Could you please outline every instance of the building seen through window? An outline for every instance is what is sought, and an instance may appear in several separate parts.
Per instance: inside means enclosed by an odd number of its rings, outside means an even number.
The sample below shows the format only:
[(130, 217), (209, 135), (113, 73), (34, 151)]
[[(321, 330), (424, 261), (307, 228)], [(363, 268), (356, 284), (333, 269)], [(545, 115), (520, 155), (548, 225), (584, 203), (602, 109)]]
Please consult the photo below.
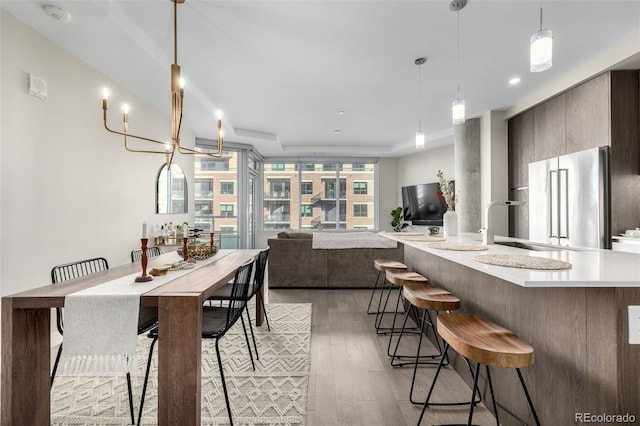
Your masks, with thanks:
[(263, 229), (270, 229), (375, 229), (374, 187), (376, 167), (373, 163), (308, 162), (270, 163), (266, 161), (264, 172)]
[[(237, 213), (238, 195), (236, 190), (238, 181), (238, 152), (234, 150), (224, 150), (222, 158), (201, 157), (195, 156), (194, 202), (195, 210), (194, 215), (195, 227), (201, 229), (206, 233), (212, 231), (221, 232), (222, 236), (221, 243), (223, 248), (238, 248), (238, 218)], [(199, 147), (204, 151), (212, 151), (204, 147)]]

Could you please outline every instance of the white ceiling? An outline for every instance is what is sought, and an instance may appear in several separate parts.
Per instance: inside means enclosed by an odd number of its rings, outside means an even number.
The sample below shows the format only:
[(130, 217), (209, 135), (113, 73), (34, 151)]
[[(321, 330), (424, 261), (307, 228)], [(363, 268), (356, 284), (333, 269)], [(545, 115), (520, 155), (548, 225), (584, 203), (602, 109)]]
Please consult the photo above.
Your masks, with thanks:
[[(406, 0), (230, 1), (188, 0), (178, 7), (178, 60), (186, 82), (183, 126), (192, 129), (198, 138), (215, 138), (214, 110), (224, 110), (225, 140), (253, 144), (264, 156), (401, 156), (413, 153), (414, 137), (420, 119), (430, 148), (451, 142), (450, 105), (456, 97), (456, 13), (449, 10), (449, 0)], [(467, 117), (477, 117), (490, 110), (518, 109), (550, 88), (592, 75), (596, 66), (640, 69), (640, 0), (544, 0), (544, 27), (554, 30), (554, 67), (540, 74), (528, 72), (528, 48), (530, 35), (539, 29), (539, 0), (471, 0), (460, 13), (461, 94), (467, 105)], [(99, 70), (142, 99), (168, 113), (170, 109), (169, 71), (172, 60), (172, 3), (168, 0), (102, 0), (50, 1), (73, 15), (70, 23), (60, 23), (46, 16), (41, 9), (42, 0), (1, 0), (1, 7)], [(422, 55), (429, 59), (422, 67), (422, 93), (418, 91), (419, 68), (413, 61)], [(512, 87), (506, 82), (516, 75), (523, 81)], [(136, 119), (132, 110), (130, 123)]]

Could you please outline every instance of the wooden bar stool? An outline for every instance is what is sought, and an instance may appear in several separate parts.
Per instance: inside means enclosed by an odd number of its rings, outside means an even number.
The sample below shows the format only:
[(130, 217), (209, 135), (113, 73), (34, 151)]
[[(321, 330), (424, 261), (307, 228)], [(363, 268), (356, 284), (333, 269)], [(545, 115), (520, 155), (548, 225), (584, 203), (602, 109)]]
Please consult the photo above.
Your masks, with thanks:
[[(389, 330), (389, 339), (387, 351), (387, 355), (392, 357), (392, 365), (394, 365), (393, 360), (396, 359), (411, 357), (412, 359), (414, 355), (397, 355), (397, 352), (391, 355), (391, 343), (395, 332), (405, 332), (406, 330), (405, 325), (409, 315), (407, 314), (402, 328), (396, 328), (396, 320), (400, 305), (400, 301), (404, 300), (402, 294), (402, 288), (406, 285), (426, 285), (428, 282), (427, 278), (416, 272), (408, 271), (386, 270), (386, 279), (391, 285), (395, 285), (398, 290), (398, 297), (396, 302), (396, 306), (393, 318), (392, 326)], [(415, 331), (419, 330), (419, 327), (415, 326), (409, 330)], [(413, 305), (409, 305), (409, 310), (411, 309)]]
[[(520, 422), (526, 424), (524, 420), (495, 400), (489, 367), (514, 368), (518, 376), (536, 425), (541, 425), (523, 378), (520, 369), (532, 365), (534, 361), (534, 349), (512, 332), (481, 317), (469, 314), (448, 313), (438, 316), (437, 329), (445, 343), (445, 349), (418, 421), (418, 426), (423, 418), (426, 407), (430, 405), (429, 400), (432, 393), (447, 350), (451, 347), (462, 356), (477, 363), (475, 371), (471, 400), (474, 400), (478, 387), (478, 379), (481, 365), (485, 365), (490, 392), (497, 426), (499, 421), (497, 407), (501, 408)], [(471, 425), (475, 403), (471, 404), (469, 412), (467, 424)]]
[[(438, 287), (428, 284), (405, 284), (402, 289), (404, 299), (417, 309), (422, 310), (422, 315), (420, 323), (420, 334), (414, 362), (404, 364), (413, 364), (414, 368), (410, 392), (410, 401), (415, 404), (423, 404), (424, 400), (419, 402), (414, 400), (413, 395), (414, 388), (417, 371), (419, 364), (437, 364), (433, 359), (443, 356), (442, 347), (434, 324), (428, 311), (434, 311), (437, 319), (439, 311), (444, 311), (448, 312), (459, 309), (461, 303), (459, 298), (448, 291)], [(428, 323), (432, 330), (436, 341), (438, 352), (432, 355), (420, 355), (420, 352), (425, 330), (425, 323)], [(406, 323), (406, 317), (405, 319), (402, 330), (398, 338), (394, 352), (395, 357)], [(425, 358), (431, 359), (431, 361), (420, 361)], [(392, 365), (405, 365), (402, 363), (394, 364), (392, 359)]]
[[(391, 282), (387, 291), (387, 296), (384, 305), (384, 309), (382, 306), (382, 299), (384, 298), (386, 278), (386, 271), (405, 271), (408, 269), (406, 265), (398, 261), (385, 259), (376, 259), (374, 262), (374, 266), (378, 272), (367, 310), (367, 314), (376, 314), (375, 325), (377, 334), (388, 334), (388, 328), (381, 327), (382, 319), (385, 313), (393, 313), (396, 311), (386, 311), (386, 307), (391, 293), (392, 286)], [(371, 312), (371, 306), (381, 275), (382, 277), (382, 281), (380, 287), (380, 295), (378, 302), (377, 310)]]

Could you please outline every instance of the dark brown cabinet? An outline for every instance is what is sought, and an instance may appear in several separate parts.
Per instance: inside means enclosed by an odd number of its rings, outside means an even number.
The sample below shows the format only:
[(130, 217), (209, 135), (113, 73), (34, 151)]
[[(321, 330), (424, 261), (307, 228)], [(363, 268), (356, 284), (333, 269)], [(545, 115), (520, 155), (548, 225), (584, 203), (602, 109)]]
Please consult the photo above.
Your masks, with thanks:
[(605, 73), (576, 87), (565, 94), (566, 106), (566, 145), (567, 153), (577, 152), (586, 149), (593, 148), (610, 144), (610, 126), (611, 122), (609, 117), (610, 95), (610, 73)]
[(565, 101), (565, 95), (562, 94), (538, 106), (533, 110), (534, 116), (534, 152), (533, 161), (551, 158), (557, 156), (562, 155), (566, 153), (566, 142)]
[(528, 164), (533, 161), (534, 133), (534, 115), (532, 109), (508, 121), (508, 144), (509, 184), (509, 189), (524, 187), (528, 186)]

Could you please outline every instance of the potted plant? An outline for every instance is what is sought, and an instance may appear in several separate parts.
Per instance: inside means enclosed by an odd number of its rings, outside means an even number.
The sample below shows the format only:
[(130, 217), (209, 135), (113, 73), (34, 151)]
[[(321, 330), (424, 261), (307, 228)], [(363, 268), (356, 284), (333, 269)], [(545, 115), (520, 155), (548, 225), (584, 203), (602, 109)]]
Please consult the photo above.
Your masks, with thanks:
[(395, 232), (400, 232), (409, 225), (405, 220), (408, 220), (407, 212), (408, 208), (403, 209), (402, 207), (397, 207), (396, 209), (392, 210), (391, 214), (393, 218), (391, 224)]

